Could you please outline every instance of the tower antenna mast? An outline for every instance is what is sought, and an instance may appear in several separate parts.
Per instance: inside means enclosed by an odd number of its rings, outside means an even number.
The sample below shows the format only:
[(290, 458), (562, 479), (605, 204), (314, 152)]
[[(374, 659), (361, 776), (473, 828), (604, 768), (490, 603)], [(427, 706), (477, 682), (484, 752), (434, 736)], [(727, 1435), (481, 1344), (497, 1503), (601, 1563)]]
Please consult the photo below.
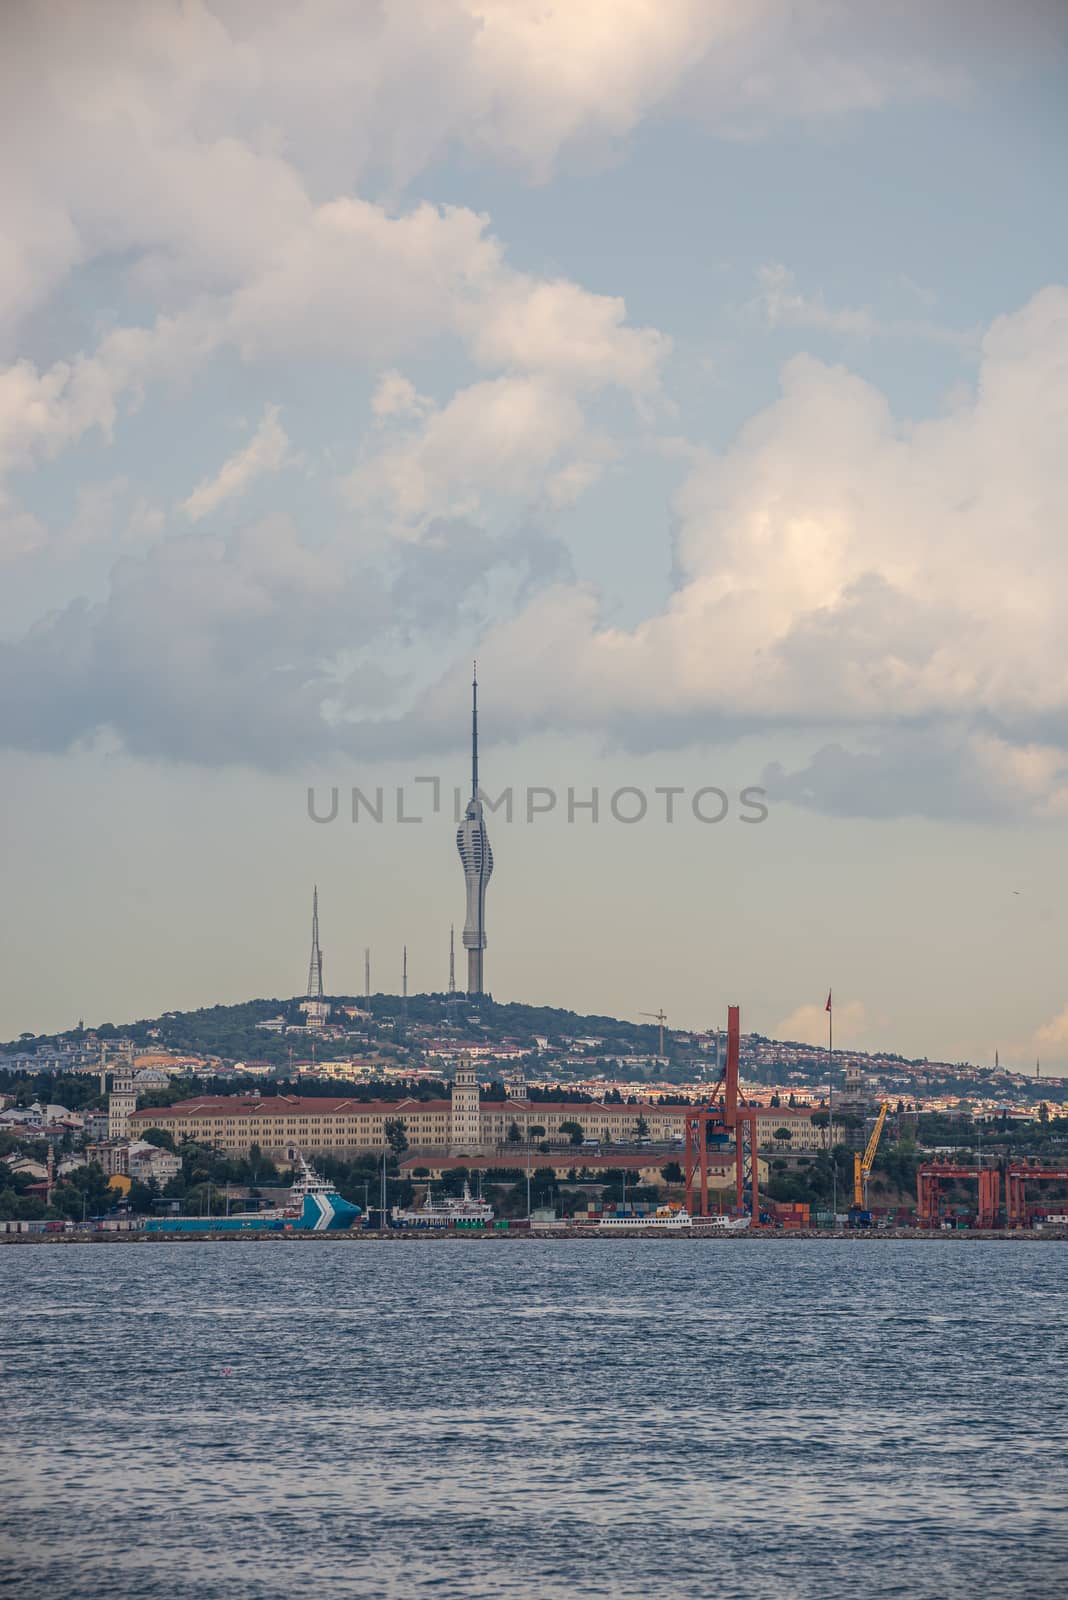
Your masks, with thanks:
[(402, 988), (401, 1011), (402, 1025), (406, 1026), (408, 1018), (408, 981), (407, 948), (405, 943), (403, 950), (402, 973)]
[(308, 975), (307, 994), (308, 998), (322, 998), (324, 994), (323, 979), (323, 957), (319, 939), (317, 884), (313, 889), (312, 941)]
[(478, 747), (477, 708), (477, 660), (473, 664), (472, 695), (472, 800), (478, 801)]

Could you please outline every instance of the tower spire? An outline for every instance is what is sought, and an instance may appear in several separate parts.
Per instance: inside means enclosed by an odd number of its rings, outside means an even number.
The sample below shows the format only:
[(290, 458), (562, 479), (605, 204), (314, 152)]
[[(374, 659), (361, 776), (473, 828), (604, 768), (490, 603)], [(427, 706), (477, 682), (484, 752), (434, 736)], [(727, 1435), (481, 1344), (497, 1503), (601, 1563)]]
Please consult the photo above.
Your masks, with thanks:
[(364, 974), (364, 981), (365, 1001), (369, 1001), (370, 997), (371, 989), (370, 958), (370, 947), (365, 947)]
[(477, 801), (478, 793), (478, 751), (477, 702), (477, 659), (473, 664), (472, 695), (472, 799)]
[(314, 885), (313, 892), (312, 941), (308, 975), (307, 996), (311, 998), (322, 998), (324, 994), (323, 981), (323, 958), (319, 940), (317, 885)]

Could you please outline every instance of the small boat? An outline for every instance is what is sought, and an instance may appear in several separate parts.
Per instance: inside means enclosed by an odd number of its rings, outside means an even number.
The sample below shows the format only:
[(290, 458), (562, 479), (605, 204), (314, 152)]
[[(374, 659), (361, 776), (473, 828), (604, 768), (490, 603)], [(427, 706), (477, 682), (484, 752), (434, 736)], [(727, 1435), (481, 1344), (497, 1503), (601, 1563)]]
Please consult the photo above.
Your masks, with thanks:
[(394, 1207), (390, 1218), (395, 1226), (408, 1227), (439, 1228), (459, 1225), (468, 1226), (487, 1225), (493, 1221), (495, 1214), (490, 1204), (472, 1195), (469, 1184), (465, 1181), (461, 1196), (436, 1199), (428, 1186), (425, 1205), (417, 1210)]

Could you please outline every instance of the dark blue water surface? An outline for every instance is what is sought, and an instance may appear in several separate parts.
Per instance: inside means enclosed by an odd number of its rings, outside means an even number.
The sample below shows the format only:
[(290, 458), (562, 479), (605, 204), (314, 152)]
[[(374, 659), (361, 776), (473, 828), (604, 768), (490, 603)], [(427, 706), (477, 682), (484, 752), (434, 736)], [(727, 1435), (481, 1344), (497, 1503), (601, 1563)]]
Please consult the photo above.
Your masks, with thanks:
[(573, 1242), (456, 1240), (401, 1243), (293, 1241), (0, 1247), (1, 1514), (6, 1576), (19, 1599), (332, 1600), (337, 1596), (613, 1600), (684, 1597), (1040, 1597), (1068, 1595), (1066, 1246), (1054, 1243), (614, 1240)]

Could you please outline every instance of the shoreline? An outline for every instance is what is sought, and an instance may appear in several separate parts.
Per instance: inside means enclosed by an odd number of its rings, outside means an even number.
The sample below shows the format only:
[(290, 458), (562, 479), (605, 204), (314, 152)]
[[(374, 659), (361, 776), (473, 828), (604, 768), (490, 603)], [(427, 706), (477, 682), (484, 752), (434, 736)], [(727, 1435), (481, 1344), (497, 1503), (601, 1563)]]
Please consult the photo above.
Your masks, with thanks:
[(923, 1242), (1067, 1242), (1068, 1229), (1042, 1231), (1001, 1229), (997, 1230), (784, 1230), (762, 1229), (733, 1232), (697, 1229), (651, 1234), (645, 1230), (554, 1229), (533, 1230), (440, 1230), (386, 1231), (360, 1230), (263, 1232), (249, 1231), (189, 1233), (121, 1232), (24, 1233), (0, 1235), (0, 1246), (149, 1244), (156, 1245), (202, 1243), (284, 1243), (288, 1242), (416, 1244), (462, 1242), (584, 1242), (615, 1239), (668, 1239), (675, 1242), (735, 1244), (746, 1240), (867, 1243), (912, 1241)]

